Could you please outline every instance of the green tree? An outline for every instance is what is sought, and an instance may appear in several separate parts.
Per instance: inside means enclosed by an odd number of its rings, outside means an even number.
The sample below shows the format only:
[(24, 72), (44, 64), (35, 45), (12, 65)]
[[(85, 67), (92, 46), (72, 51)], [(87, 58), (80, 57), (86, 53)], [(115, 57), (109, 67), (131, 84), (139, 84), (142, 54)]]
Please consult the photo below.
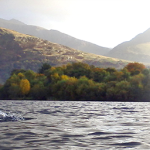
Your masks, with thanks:
[(46, 100), (48, 95), (47, 90), (47, 89), (41, 81), (40, 83), (33, 85), (33, 86), (30, 91), (30, 95), (32, 99), (39, 100)]
[(44, 74), (45, 71), (51, 68), (51, 65), (47, 64), (49, 63), (44, 63), (39, 70), (38, 73), (43, 74)]
[(16, 74), (17, 75), (19, 73), (23, 73), (27, 71), (23, 69), (14, 69), (11, 71), (11, 75)]
[(79, 80), (78, 78), (77, 85), (77, 89), (76, 91), (78, 100), (95, 100), (95, 93), (94, 89), (95, 87), (95, 83), (94, 81), (87, 78), (88, 77), (83, 76), (82, 78), (81, 76)]
[(134, 101), (138, 101), (142, 100), (142, 99), (144, 92), (144, 87), (142, 82), (144, 78), (144, 75), (140, 73), (140, 74), (135, 75), (131, 77), (129, 81), (131, 85), (131, 90), (132, 96)]
[(93, 68), (92, 71), (91, 75), (92, 79), (96, 82), (103, 82), (105, 78), (109, 75), (109, 71), (108, 73), (105, 69), (101, 68)]
[(21, 92), (20, 94), (21, 90), (18, 84), (12, 83), (10, 87), (9, 88), (8, 92), (9, 96), (9, 99), (16, 99), (20, 98), (21, 94)]
[(64, 74), (65, 74), (71, 77), (75, 77), (78, 78), (82, 76), (86, 76), (86, 77), (90, 78), (91, 72), (91, 67), (87, 64), (79, 62), (78, 63), (74, 63), (70, 64), (67, 65), (65, 71), (64, 69)]
[(126, 81), (121, 81), (117, 83), (116, 86), (116, 96), (117, 98), (115, 99), (122, 101), (129, 101), (129, 98), (130, 100), (132, 95), (131, 94), (131, 86), (130, 82)]
[(62, 80), (60, 80), (56, 83), (53, 85), (52, 90), (53, 96), (59, 99), (64, 100), (76, 100), (76, 85), (77, 79), (73, 77), (66, 77), (66, 75), (64, 79), (64, 75), (62, 78)]
[(58, 73), (53, 73), (55, 74), (51, 75), (51, 79), (52, 83), (56, 83), (61, 79)]
[(30, 82), (36, 78), (37, 74), (36, 72), (35, 74), (35, 72), (31, 70), (27, 70), (24, 74), (25, 76), (29, 81)]

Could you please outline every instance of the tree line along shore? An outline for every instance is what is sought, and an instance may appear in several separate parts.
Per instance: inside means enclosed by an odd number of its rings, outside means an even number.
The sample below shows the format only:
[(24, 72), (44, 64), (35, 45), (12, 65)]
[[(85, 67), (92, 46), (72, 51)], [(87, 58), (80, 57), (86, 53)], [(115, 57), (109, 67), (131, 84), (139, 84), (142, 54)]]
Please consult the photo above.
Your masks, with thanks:
[(101, 68), (86, 64), (87, 63), (76, 62), (78, 63), (74, 63), (55, 67), (50, 66), (49, 64), (45, 63), (39, 68), (38, 73), (31, 70), (16, 69), (12, 70), (11, 74), (9, 78), (4, 84), (0, 86), (0, 99), (3, 100), (76, 100), (80, 101), (84, 100), (103, 101), (150, 101), (150, 70), (140, 63), (134, 62), (135, 63), (130, 63), (120, 70), (116, 70), (115, 68)]

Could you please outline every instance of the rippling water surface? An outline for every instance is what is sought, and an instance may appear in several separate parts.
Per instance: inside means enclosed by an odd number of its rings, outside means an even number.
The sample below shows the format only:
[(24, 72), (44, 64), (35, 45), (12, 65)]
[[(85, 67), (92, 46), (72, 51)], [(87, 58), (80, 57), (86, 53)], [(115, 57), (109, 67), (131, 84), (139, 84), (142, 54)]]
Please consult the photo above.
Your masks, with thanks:
[(51, 150), (55, 149), (72, 150), (102, 150), (109, 149), (113, 150), (132, 149), (150, 149), (150, 103), (128, 103), (106, 102), (83, 102), (41, 101), (0, 101), (0, 115), (3, 113), (11, 115), (19, 119), (15, 120), (3, 120), (1, 117), (0, 126), (0, 150), (14, 150), (18, 149), (25, 150)]

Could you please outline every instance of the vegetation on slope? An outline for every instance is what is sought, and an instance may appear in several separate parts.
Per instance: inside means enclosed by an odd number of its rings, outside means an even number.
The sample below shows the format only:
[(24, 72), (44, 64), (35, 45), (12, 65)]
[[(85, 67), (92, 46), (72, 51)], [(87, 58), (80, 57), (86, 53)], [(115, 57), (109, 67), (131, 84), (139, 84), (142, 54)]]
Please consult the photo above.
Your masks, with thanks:
[(2, 28), (0, 28), (0, 79), (0, 83), (3, 83), (10, 75), (11, 70), (16, 69), (29, 69), (35, 71), (44, 63), (47, 63), (53, 66), (57, 66), (69, 63), (70, 62), (82, 62), (97, 66), (106, 67), (112, 67), (121, 68), (121, 67), (126, 65), (127, 63), (126, 61), (122, 61), (117, 59), (110, 58), (103, 56), (93, 54), (85, 53), (81, 51), (77, 50), (58, 44), (49, 42), (49, 41), (44, 40), (28, 35), (23, 34), (10, 30)]

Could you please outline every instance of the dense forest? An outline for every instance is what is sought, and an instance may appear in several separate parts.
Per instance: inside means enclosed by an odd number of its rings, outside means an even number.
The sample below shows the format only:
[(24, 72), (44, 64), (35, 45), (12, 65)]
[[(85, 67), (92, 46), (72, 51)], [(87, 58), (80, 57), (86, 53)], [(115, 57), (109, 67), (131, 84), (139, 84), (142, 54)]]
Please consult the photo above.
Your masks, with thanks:
[(24, 100), (22, 99), (31, 100), (87, 100), (110, 101), (149, 101), (150, 95), (150, 70), (146, 68), (143, 64), (135, 62), (127, 64), (125, 67), (120, 70), (116, 70), (115, 68), (101, 68), (90, 65), (84, 63), (78, 62), (57, 67), (53, 67), (46, 63), (42, 65), (39, 69), (37, 73), (31, 70), (16, 69), (11, 72), (11, 76), (5, 83), (5, 84), (0, 86), (0, 98), (7, 100)]

